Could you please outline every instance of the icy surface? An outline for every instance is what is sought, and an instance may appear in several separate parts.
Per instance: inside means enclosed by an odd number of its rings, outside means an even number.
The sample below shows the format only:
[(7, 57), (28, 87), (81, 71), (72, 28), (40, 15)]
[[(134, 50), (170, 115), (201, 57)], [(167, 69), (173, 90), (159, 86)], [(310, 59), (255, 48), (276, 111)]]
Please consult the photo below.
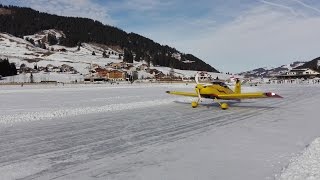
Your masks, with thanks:
[[(0, 86), (0, 169), (1, 179), (143, 179), (243, 179), (250, 180), (283, 178), (281, 179), (318, 178), (320, 174), (311, 174), (312, 169), (318, 170), (314, 158), (314, 152), (319, 152), (319, 142), (313, 140), (320, 136), (319, 106), (320, 88), (314, 85), (268, 85), (251, 88), (246, 86), (245, 91), (272, 91), (281, 94), (285, 99), (250, 100), (239, 102), (229, 102), (230, 110), (223, 111), (209, 99), (196, 109), (191, 108), (191, 98), (172, 96), (164, 92), (168, 90), (176, 90), (193, 91), (194, 84), (140, 84), (121, 85), (90, 85), (40, 86)], [(300, 169), (299, 177), (292, 173)], [(304, 149), (313, 141), (309, 148)]]
[(279, 179), (282, 180), (282, 179), (299, 180), (319, 180), (320, 178), (320, 138), (318, 138), (312, 142), (305, 150), (301, 155), (294, 158), (293, 158), (288, 167), (284, 171), (281, 175)]

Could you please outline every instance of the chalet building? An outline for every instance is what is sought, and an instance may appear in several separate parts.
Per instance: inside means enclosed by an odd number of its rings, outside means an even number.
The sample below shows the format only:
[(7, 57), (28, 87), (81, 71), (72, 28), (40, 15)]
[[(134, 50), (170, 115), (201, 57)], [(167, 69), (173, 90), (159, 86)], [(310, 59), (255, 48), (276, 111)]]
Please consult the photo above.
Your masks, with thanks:
[(73, 68), (73, 67), (66, 64), (62, 64), (64, 65), (61, 65), (60, 70), (60, 72), (72, 72), (76, 70)]
[(100, 68), (96, 68), (95, 70), (96, 74), (96, 76), (102, 78), (106, 78), (107, 80), (108, 76), (108, 75), (110, 71), (105, 69)]
[(162, 74), (162, 72), (156, 69), (148, 69), (148, 71), (147, 72), (153, 75), (159, 74), (161, 72)]
[(299, 79), (303, 78), (307, 79), (314, 78), (318, 76), (320, 76), (320, 73), (314, 70), (307, 68), (305, 69), (293, 69), (280, 75), (275, 76), (279, 79), (294, 79), (301, 78)]
[(126, 68), (130, 65), (124, 62), (120, 62), (118, 63), (112, 63), (107, 66), (111, 68), (118, 69)]
[(101, 68), (96, 68), (95, 70), (96, 74), (95, 76), (99, 78), (102, 78), (106, 80), (117, 81), (124, 81), (126, 78), (126, 72), (118, 70), (109, 70)]
[(84, 80), (85, 83), (90, 82), (101, 82), (105, 81), (105, 78), (93, 77), (85, 77)]
[(124, 81), (126, 77), (126, 73), (122, 71), (118, 70), (111, 70), (108, 75), (108, 79), (114, 81)]
[(123, 69), (130, 70), (136, 70), (137, 68), (130, 64), (128, 64), (127, 67), (126, 67)]
[(145, 71), (149, 68), (147, 64), (143, 64), (139, 66), (138, 69), (140, 70), (144, 70)]
[(164, 73), (160, 72), (156, 73), (154, 73), (154, 77), (157, 79), (162, 79), (166, 77), (166, 75)]

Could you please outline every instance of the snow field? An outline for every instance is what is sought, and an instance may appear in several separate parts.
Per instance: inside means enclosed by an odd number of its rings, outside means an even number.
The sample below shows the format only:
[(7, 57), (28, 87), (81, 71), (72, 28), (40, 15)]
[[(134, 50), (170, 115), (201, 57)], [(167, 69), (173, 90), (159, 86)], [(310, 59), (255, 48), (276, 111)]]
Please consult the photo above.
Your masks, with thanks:
[[(272, 91), (281, 94), (285, 99), (246, 100), (240, 103), (229, 101), (230, 109), (222, 112), (217, 104), (212, 104), (212, 100), (205, 100), (196, 110), (190, 107), (191, 98), (167, 95), (164, 91), (173, 90), (193, 91), (194, 84), (120, 84), (116, 86), (107, 85), (23, 86), (0, 86), (0, 117), (6, 120), (0, 123), (0, 175), (5, 179), (140, 179), (268, 179), (295, 179), (307, 179), (317, 178), (319, 174), (317, 166), (318, 139), (304, 150), (319, 134), (318, 107), (320, 95), (318, 85), (266, 85), (255, 87), (244, 87), (245, 91)], [(294, 174), (298, 170), (302, 173)], [(57, 112), (56, 116), (50, 114)]]
[(316, 180), (320, 179), (320, 138), (316, 138), (310, 145), (308, 145), (302, 153), (292, 159), (289, 164), (288, 167), (285, 168), (281, 174), (277, 179), (282, 180)]

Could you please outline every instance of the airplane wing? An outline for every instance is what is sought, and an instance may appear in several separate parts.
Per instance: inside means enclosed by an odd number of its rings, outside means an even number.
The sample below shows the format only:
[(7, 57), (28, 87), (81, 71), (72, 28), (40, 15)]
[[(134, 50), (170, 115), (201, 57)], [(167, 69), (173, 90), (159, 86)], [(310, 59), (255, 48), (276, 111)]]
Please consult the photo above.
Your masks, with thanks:
[(176, 95), (186, 96), (193, 97), (197, 97), (199, 96), (195, 93), (191, 92), (186, 92), (172, 91), (166, 91), (166, 93)]
[[(211, 97), (210, 98), (215, 97), (219, 98), (217, 99), (233, 100), (246, 99), (263, 98), (282, 98), (282, 97), (274, 93), (270, 92), (264, 93), (266, 92), (258, 92), (256, 93), (241, 93), (225, 94), (215, 95), (209, 96)], [(166, 91), (166, 93), (176, 95), (186, 96), (193, 97), (198, 97), (198, 95), (196, 93), (190, 92), (169, 91)], [(204, 98), (209, 98), (208, 96)], [(201, 95), (202, 97), (204, 96), (202, 95)]]
[(264, 93), (266, 92), (259, 92), (257, 93), (242, 93), (238, 94), (236, 93), (232, 94), (228, 94), (218, 95), (218, 98), (221, 99), (231, 100), (234, 99), (246, 99), (263, 98), (282, 98), (282, 97), (274, 93), (270, 92)]

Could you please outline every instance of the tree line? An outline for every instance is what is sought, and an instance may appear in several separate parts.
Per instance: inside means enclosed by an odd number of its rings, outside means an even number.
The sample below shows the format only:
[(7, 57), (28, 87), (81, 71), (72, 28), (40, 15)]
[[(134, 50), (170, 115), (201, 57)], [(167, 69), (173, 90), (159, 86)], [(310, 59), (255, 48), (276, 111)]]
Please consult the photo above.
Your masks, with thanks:
[[(102, 24), (101, 22), (86, 18), (74, 17), (66, 17), (49, 14), (33, 10), (34, 9), (12, 6), (4, 6), (0, 4), (0, 8), (5, 8), (11, 10), (12, 14), (5, 14), (0, 16), (0, 31), (9, 33), (18, 37), (34, 34), (42, 30), (55, 29), (63, 31), (66, 36), (58, 40), (50, 37), (50, 44), (59, 42), (62, 45), (70, 47), (74, 47), (83, 42), (93, 42), (113, 46), (119, 46), (125, 50), (124, 55), (124, 60), (128, 62), (144, 60), (155, 65), (171, 67), (179, 69), (183, 69), (214, 72), (217, 72), (217, 70), (193, 55), (181, 53), (174, 48), (170, 47), (166, 45), (162, 45), (140, 35), (133, 33), (128, 33), (116, 27)], [(181, 61), (178, 60), (171, 56), (175, 53), (180, 53), (181, 55)], [(195, 61), (193, 63), (189, 64), (181, 62), (185, 60)]]
[(10, 76), (17, 75), (17, 71), (16, 67), (14, 63), (10, 63), (8, 59), (0, 59), (0, 75), (4, 77), (6, 76)]

